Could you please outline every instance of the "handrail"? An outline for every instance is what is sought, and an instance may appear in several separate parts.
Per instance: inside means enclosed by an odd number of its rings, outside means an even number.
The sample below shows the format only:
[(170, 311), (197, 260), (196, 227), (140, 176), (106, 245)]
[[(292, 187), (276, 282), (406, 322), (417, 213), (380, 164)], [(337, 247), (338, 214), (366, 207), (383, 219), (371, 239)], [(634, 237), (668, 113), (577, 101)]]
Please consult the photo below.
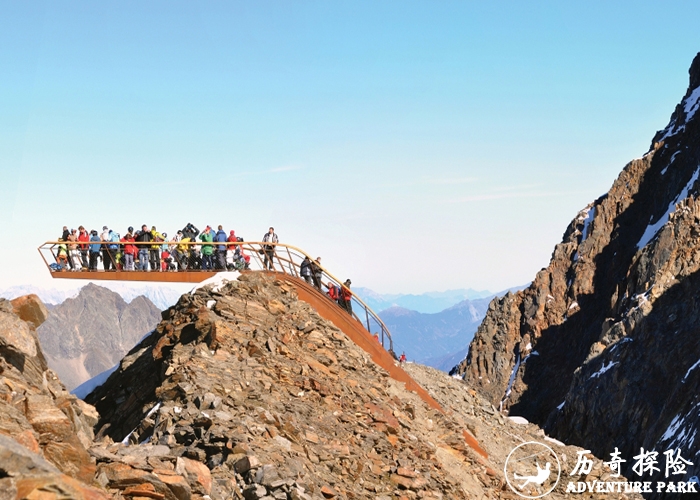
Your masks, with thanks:
[[(37, 248), (53, 278), (69, 278), (103, 279), (107, 278), (128, 280), (137, 275), (147, 274), (152, 281), (178, 281), (177, 276), (186, 274), (188, 278), (181, 281), (192, 281), (191, 275), (202, 275), (202, 280), (216, 273), (230, 270), (241, 271), (254, 270), (251, 266), (264, 270), (280, 271), (301, 279), (301, 262), (307, 257), (321, 272), (320, 284), (315, 277), (309, 283), (330, 299), (322, 289), (330, 282), (342, 290), (346, 285), (300, 248), (282, 243), (258, 242), (203, 242), (199, 241), (177, 242), (173, 241), (157, 242), (127, 242), (95, 241), (91, 242), (47, 241)], [(166, 270), (124, 270), (124, 256), (121, 251), (126, 244), (157, 251), (159, 267), (164, 263), (160, 252), (166, 249), (171, 252), (179, 247), (183, 251), (178, 251), (167, 264)], [(379, 331), (374, 333), (383, 347), (387, 339), (390, 353), (395, 356), (392, 337), (387, 327), (375, 312), (353, 292), (351, 296), (351, 303), (357, 304), (363, 315), (362, 319), (353, 311), (352, 316), (372, 335), (372, 321)], [(220, 245), (236, 254), (236, 248), (240, 249), (241, 257), (234, 257), (233, 269), (221, 269), (222, 252), (217, 249)], [(201, 250), (203, 246), (213, 247), (214, 253), (212, 260), (218, 269), (202, 269), (202, 259)], [(88, 254), (90, 245), (100, 245), (98, 254), (103, 262), (102, 269), (98, 269), (98, 258), (90, 259)], [(65, 246), (65, 258), (59, 259), (58, 249), (61, 244)], [(230, 256), (224, 251), (224, 262), (231, 266)], [(163, 280), (153, 279), (161, 275)], [(71, 267), (75, 272), (69, 272)]]

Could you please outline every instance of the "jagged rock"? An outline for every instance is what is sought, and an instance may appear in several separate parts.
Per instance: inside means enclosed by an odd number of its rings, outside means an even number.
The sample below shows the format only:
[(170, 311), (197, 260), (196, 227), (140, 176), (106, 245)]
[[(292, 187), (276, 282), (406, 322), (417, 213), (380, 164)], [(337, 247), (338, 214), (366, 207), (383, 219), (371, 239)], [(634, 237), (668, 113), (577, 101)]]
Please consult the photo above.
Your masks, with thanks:
[(38, 296), (34, 294), (19, 297), (11, 301), (15, 314), (24, 321), (33, 323), (34, 327), (37, 328), (46, 320), (49, 314), (48, 310)]
[[(632, 457), (642, 448), (662, 452), (673, 447), (684, 450), (684, 458), (693, 462), (684, 479), (700, 474), (700, 448), (694, 438), (700, 429), (697, 386), (700, 382), (698, 335), (700, 328), (698, 293), (700, 286), (700, 260), (696, 252), (700, 242), (700, 171), (700, 118), (697, 114), (700, 92), (700, 53), (690, 67), (690, 86), (666, 128), (656, 134), (646, 155), (627, 164), (609, 191), (584, 209), (567, 227), (562, 242), (555, 247), (549, 266), (538, 273), (528, 289), (494, 300), (472, 342), (467, 358), (454, 369), (492, 402), (545, 427), (559, 439), (582, 445), (600, 455), (610, 454), (616, 446), (624, 456)], [(622, 471), (628, 471), (635, 461), (629, 460)], [(532, 349), (524, 350), (525, 335)]]

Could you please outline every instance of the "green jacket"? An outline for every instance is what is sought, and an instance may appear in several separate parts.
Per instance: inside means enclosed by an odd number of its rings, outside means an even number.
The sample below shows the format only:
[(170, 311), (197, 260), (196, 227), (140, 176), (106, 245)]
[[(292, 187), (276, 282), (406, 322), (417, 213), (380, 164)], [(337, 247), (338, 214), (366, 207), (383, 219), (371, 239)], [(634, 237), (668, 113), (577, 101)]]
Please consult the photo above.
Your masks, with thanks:
[(204, 243), (202, 244), (201, 253), (204, 255), (213, 255), (214, 246), (210, 244), (213, 240), (211, 233), (205, 232), (200, 235), (200, 240)]

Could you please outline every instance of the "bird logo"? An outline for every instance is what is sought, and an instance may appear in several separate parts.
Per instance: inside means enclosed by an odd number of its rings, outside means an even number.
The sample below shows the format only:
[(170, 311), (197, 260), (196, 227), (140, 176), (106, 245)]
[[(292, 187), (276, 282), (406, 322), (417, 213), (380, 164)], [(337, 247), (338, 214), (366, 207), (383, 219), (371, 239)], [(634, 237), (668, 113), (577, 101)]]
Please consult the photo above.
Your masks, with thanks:
[(558, 483), (561, 473), (561, 467), (558, 457), (550, 447), (539, 442), (531, 441), (522, 444), (514, 448), (507, 457), (504, 469), (504, 473), (508, 486), (518, 495), (525, 498), (535, 499), (551, 493)]

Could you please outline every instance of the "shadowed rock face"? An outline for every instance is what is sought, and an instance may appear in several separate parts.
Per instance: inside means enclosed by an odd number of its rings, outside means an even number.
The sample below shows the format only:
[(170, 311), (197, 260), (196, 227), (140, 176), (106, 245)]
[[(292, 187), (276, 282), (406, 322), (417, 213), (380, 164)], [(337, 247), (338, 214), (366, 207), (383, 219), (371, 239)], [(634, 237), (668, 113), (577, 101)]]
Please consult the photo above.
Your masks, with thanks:
[(87, 380), (115, 366), (130, 349), (155, 327), (160, 319), (160, 311), (145, 297), (138, 297), (128, 304), (117, 294), (108, 289), (93, 284), (89, 284), (82, 288), (78, 296), (65, 301), (51, 310), (47, 320), (38, 329), (41, 346), (50, 366), (57, 374), (70, 391)]
[[(684, 458), (700, 465), (700, 416), (697, 389), (700, 378), (700, 320), (697, 296), (700, 291), (700, 202), (700, 112), (700, 54), (691, 65), (689, 90), (675, 110), (667, 128), (656, 134), (649, 152), (625, 167), (609, 192), (585, 207), (566, 229), (561, 243), (556, 245), (549, 266), (539, 272), (529, 288), (493, 301), (475, 336), (466, 359), (453, 369), (495, 403), (544, 426), (558, 438), (590, 448), (601, 457), (617, 448), (631, 458), (642, 447), (662, 452), (672, 447), (682, 449)], [(698, 474), (699, 465), (693, 465), (682, 480)]]

